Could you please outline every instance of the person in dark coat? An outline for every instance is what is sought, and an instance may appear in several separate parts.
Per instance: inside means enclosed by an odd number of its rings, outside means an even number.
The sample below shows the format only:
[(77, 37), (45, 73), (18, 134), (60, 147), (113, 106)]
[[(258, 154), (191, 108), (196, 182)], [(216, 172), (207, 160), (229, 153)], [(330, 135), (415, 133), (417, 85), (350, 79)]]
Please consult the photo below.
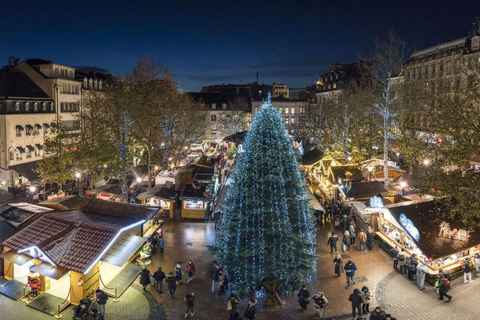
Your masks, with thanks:
[(184, 299), (187, 305), (187, 309), (185, 313), (184, 317), (187, 318), (190, 311), (192, 317), (194, 317), (194, 310), (195, 298), (193, 292), (191, 294), (187, 294), (185, 298)]
[(104, 320), (104, 318), (102, 314), (98, 312), (99, 311), (95, 308), (94, 307), (91, 311), (91, 315), (90, 319), (93, 320)]
[(212, 281), (212, 294), (216, 293), (215, 292), (215, 288), (218, 283), (219, 274), (221, 269), (221, 266), (215, 261), (214, 260), (212, 271), (211, 269), (210, 274)]
[(231, 293), (229, 298), (227, 300), (227, 309), (229, 312), (229, 319), (234, 319), (238, 318), (239, 314), (239, 301), (237, 297), (236, 297), (234, 293)]
[(350, 286), (350, 279), (355, 285), (356, 283), (354, 279), (355, 272), (357, 269), (356, 265), (350, 260), (345, 264), (344, 268), (346, 275), (347, 284), (346, 288), (349, 288)]
[(340, 277), (343, 272), (343, 264), (341, 256), (338, 253), (333, 261), (335, 265), (334, 270), (336, 277)]
[(158, 267), (157, 271), (153, 274), (154, 280), (155, 278), (155, 283), (157, 292), (162, 293), (163, 293), (162, 286), (163, 288), (163, 281), (166, 277), (165, 273), (163, 272), (161, 267)]
[(105, 292), (100, 289), (97, 289), (96, 292), (96, 300), (98, 307), (99, 313), (103, 315), (101, 316), (105, 316), (105, 306), (107, 302), (108, 298), (108, 296)]
[(382, 320), (384, 319), (386, 315), (385, 311), (382, 310), (380, 306), (377, 306), (374, 311), (373, 310), (370, 314), (370, 320)]
[(249, 299), (249, 300), (247, 309), (245, 310), (244, 317), (245, 318), (249, 320), (253, 320), (256, 319), (257, 313), (256, 307), (257, 303), (257, 302), (254, 298)]
[(328, 245), (330, 246), (331, 254), (333, 254), (333, 251), (334, 249), (336, 254), (337, 252), (337, 245), (338, 237), (333, 231), (327, 242), (327, 246)]
[(164, 252), (164, 247), (165, 243), (163, 237), (161, 236), (159, 236), (158, 241), (158, 245), (160, 249), (160, 254), (163, 254)]
[(418, 262), (416, 258), (416, 254), (414, 253), (408, 258), (407, 262), (408, 278), (411, 281), (415, 280), (413, 279), (416, 272), (416, 268), (418, 264)]
[(141, 272), (140, 277), (140, 284), (142, 284), (144, 292), (146, 289), (147, 285), (151, 284), (150, 283), (150, 272), (148, 269), (144, 268)]
[(306, 310), (307, 306), (309, 303), (310, 299), (310, 295), (306, 285), (303, 285), (301, 289), (299, 291), (297, 295), (298, 299), (298, 302), (301, 307), (302, 312)]
[(392, 253), (393, 261), (393, 266), (394, 270), (398, 271), (398, 258), (399, 250), (397, 246), (393, 247), (395, 248), (390, 249), (391, 253)]
[(373, 229), (369, 226), (366, 233), (367, 235), (367, 246), (368, 250), (372, 250), (373, 249), (374, 237), (374, 233)]
[(362, 297), (360, 293), (360, 290), (356, 288), (350, 296), (349, 298), (349, 302), (350, 300), (352, 304), (352, 315), (355, 319), (356, 313), (356, 311), (358, 311), (358, 315), (361, 316), (362, 316), (362, 305), (363, 301)]
[(440, 297), (437, 299), (442, 300), (444, 300), (444, 296), (448, 298), (448, 300), (447, 302), (451, 301), (452, 298), (453, 297), (448, 294), (447, 293), (447, 288), (446, 279), (444, 275), (443, 274), (439, 274), (438, 276), (439, 282), (438, 284)]
[(167, 276), (165, 280), (167, 282), (169, 291), (170, 294), (172, 299), (174, 298), (174, 294), (176, 290), (177, 286), (176, 279), (172, 271)]

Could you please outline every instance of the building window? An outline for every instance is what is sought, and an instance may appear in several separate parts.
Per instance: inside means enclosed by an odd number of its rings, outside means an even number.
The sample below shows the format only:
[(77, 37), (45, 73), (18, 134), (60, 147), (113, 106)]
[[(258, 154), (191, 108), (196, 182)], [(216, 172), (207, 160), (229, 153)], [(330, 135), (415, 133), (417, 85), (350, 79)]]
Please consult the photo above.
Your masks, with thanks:
[(34, 104), (34, 111), (38, 111), (38, 104), (36, 101)]
[(287, 107), (285, 107), (285, 114), (289, 114), (289, 108)]
[(433, 64), (431, 70), (432, 68), (432, 76), (435, 76), (436, 72), (436, 66), (434, 65)]
[(16, 102), (15, 105), (15, 111), (19, 111), (20, 109), (20, 102)]
[(331, 90), (331, 84), (328, 85), (328, 90)]
[(460, 71), (461, 66), (460, 59), (461, 58), (457, 58), (455, 61), (455, 73), (459, 73)]
[(290, 109), (290, 113), (293, 114), (295, 114), (295, 107), (291, 107)]
[(22, 154), (20, 150), (19, 149), (18, 147), (15, 151), (16, 157), (17, 162), (18, 160), (22, 160)]
[(299, 109), (299, 113), (304, 114), (305, 112), (305, 108), (304, 107), (300, 107)]
[(287, 116), (285, 119), (285, 125), (288, 125), (289, 123), (289, 119)]
[(294, 125), (295, 123), (295, 118), (291, 118), (290, 121), (291, 125)]
[(39, 133), (39, 131), (37, 131), (42, 129), (42, 126), (39, 124), (35, 124), (35, 126), (34, 135), (38, 135)]
[(54, 102), (50, 103), (50, 111), (54, 111), (54, 103), (52, 103)]
[(42, 110), (45, 111), (46, 111), (47, 107), (47, 104), (44, 102), (42, 105)]
[(337, 83), (333, 83), (333, 89), (336, 89), (337, 85)]
[(29, 146), (27, 146), (25, 150), (26, 152), (26, 158), (28, 159), (32, 157), (32, 151), (33, 147)]
[(211, 106), (212, 109), (216, 109), (216, 104), (214, 103), (212, 103)]
[(29, 102), (26, 102), (25, 105), (25, 111), (29, 111), (29, 106), (30, 108)]
[(26, 125), (26, 134), (27, 136), (31, 136), (33, 132), (33, 126), (29, 125)]
[(450, 75), (452, 72), (452, 61), (447, 61), (446, 72), (447, 75)]
[(59, 68), (55, 68), (55, 75), (58, 75), (59, 73)]
[(226, 103), (222, 103), (222, 109), (225, 110), (227, 109), (227, 104)]
[(216, 121), (216, 115), (211, 115), (211, 121)]
[(41, 146), (40, 145), (36, 145), (35, 148), (35, 157), (39, 157), (40, 155)]
[(43, 131), (45, 135), (47, 133), (49, 128), (50, 128), (50, 125), (46, 123), (44, 123), (43, 126)]
[(16, 136), (19, 137), (21, 136), (21, 132), (25, 129), (20, 125), (17, 125), (16, 128)]
[(14, 152), (10, 150), (9, 153), (9, 160), (12, 161), (14, 160)]

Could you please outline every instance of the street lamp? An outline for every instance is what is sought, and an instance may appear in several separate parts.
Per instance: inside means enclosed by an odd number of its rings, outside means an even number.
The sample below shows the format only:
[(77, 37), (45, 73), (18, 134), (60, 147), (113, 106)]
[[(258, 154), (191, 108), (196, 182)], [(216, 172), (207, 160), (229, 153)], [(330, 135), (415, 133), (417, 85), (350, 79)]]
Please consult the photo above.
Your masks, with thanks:
[(372, 177), (373, 168), (372, 167), (368, 167), (367, 169), (369, 173), (369, 181), (371, 181)]
[(136, 180), (137, 183), (141, 183), (142, 179), (141, 177), (137, 177)]
[(80, 172), (77, 172), (75, 173), (76, 181), (77, 194), (79, 194), (79, 185), (81, 174)]
[(156, 164), (154, 167), (155, 170), (158, 170), (159, 168), (158, 164), (157, 166)]
[(348, 156), (347, 159), (349, 162), (352, 161), (352, 157), (350, 156)]
[(403, 180), (400, 184), (400, 185), (402, 188), (402, 195), (405, 195), (405, 191), (404, 190), (407, 185), (408, 184), (404, 181)]
[(80, 179), (81, 175), (78, 171), (75, 175), (76, 178), (79, 179)]
[(428, 166), (430, 164), (430, 160), (428, 159), (424, 159), (423, 161), (423, 165)]
[(104, 166), (102, 166), (106, 169), (108, 167), (107, 164), (104, 164)]
[(36, 187), (34, 186), (30, 186), (29, 190), (31, 191), (29, 192), (33, 192), (32, 193), (36, 191)]

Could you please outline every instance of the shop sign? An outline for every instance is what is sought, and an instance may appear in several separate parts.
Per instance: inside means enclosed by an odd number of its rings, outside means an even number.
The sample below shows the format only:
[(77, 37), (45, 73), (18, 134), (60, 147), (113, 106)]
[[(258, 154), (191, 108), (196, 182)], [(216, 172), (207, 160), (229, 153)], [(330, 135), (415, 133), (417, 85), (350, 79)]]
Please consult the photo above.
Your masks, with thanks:
[(420, 238), (420, 236), (417, 228), (415, 226), (414, 228), (413, 222), (409, 219), (407, 218), (405, 214), (401, 213), (399, 219), (401, 224), (407, 231), (414, 240), (418, 242)]
[(370, 208), (382, 208), (384, 207), (383, 203), (383, 199), (381, 197), (377, 196), (374, 196), (370, 198), (369, 202)]
[(470, 232), (462, 229), (458, 230), (455, 228), (452, 230), (447, 222), (446, 223), (445, 221), (440, 224), (440, 228), (438, 236), (441, 237), (458, 240), (467, 241), (470, 237)]

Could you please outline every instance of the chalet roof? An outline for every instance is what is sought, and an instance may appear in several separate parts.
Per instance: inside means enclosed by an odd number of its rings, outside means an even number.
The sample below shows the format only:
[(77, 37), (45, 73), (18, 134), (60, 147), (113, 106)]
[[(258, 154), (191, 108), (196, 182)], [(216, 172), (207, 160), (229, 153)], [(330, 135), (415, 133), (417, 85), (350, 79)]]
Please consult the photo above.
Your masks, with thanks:
[(152, 188), (147, 190), (147, 191), (141, 193), (136, 197), (138, 198), (159, 197), (159, 198), (168, 199), (175, 199), (178, 193), (178, 191), (176, 190), (164, 187), (158, 187), (156, 188)]
[(314, 147), (307, 151), (306, 151), (302, 157), (302, 164), (305, 165), (312, 165), (317, 162), (323, 158), (324, 153), (318, 149)]
[(180, 198), (183, 200), (188, 199), (206, 199), (204, 193), (206, 189), (205, 185), (200, 185), (198, 189), (195, 189), (192, 184), (188, 184), (183, 191)]
[[(132, 206), (132, 212), (128, 214), (114, 202), (103, 201), (96, 199), (87, 200), (98, 200), (92, 203), (87, 201), (83, 211), (73, 210), (61, 212), (47, 213), (27, 227), (21, 230), (3, 242), (4, 245), (17, 251), (35, 246), (56, 265), (71, 270), (83, 273), (87, 271), (89, 267), (111, 243), (119, 232), (123, 231), (127, 227), (141, 222), (147, 216), (140, 213), (145, 211), (149, 212), (158, 211), (145, 206), (145, 210), (138, 210), (136, 206)], [(107, 211), (103, 214), (91, 212)]]
[(360, 182), (352, 183), (350, 190), (346, 194), (346, 198), (358, 198), (371, 197), (387, 191), (383, 184), (378, 181), (367, 181), (365, 182)]
[(12, 225), (19, 228), (28, 220), (40, 213), (44, 213), (52, 211), (52, 209), (45, 208), (40, 206), (27, 203), (14, 203), (10, 204), (5, 204), (0, 207), (0, 217)]
[(80, 210), (86, 213), (92, 213), (116, 218), (131, 219), (140, 219), (149, 220), (153, 219), (158, 212), (158, 209), (153, 208), (142, 205), (125, 203), (109, 201), (93, 198), (85, 198), (80, 206)]
[(407, 218), (411, 220), (413, 224), (418, 230), (420, 237), (417, 243), (420, 250), (429, 258), (436, 259), (451, 255), (460, 251), (465, 250), (480, 244), (480, 228), (476, 227), (470, 233), (470, 238), (466, 241), (445, 238), (438, 236), (440, 229), (440, 224), (444, 221), (449, 223), (451, 229), (455, 228), (459, 229), (469, 230), (469, 226), (464, 225), (461, 221), (440, 216), (438, 209), (441, 207), (441, 204), (433, 200), (430, 201), (401, 203), (388, 206), (390, 213), (399, 221), (400, 214), (405, 214)]
[(104, 192), (113, 194), (117, 195), (121, 195), (122, 194), (122, 190), (121, 186), (112, 184), (106, 184), (104, 185), (99, 187), (92, 190), (92, 191), (97, 192)]

